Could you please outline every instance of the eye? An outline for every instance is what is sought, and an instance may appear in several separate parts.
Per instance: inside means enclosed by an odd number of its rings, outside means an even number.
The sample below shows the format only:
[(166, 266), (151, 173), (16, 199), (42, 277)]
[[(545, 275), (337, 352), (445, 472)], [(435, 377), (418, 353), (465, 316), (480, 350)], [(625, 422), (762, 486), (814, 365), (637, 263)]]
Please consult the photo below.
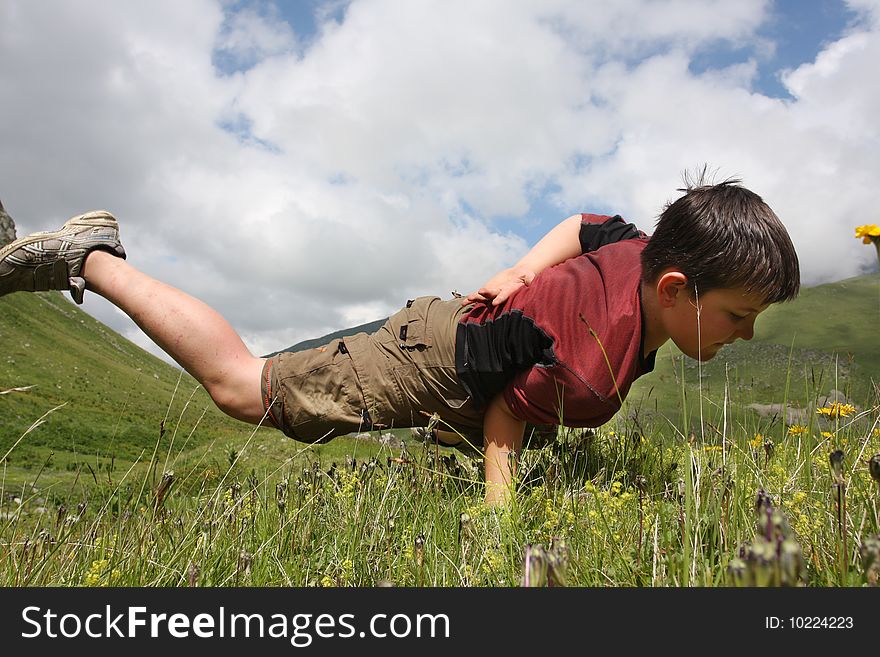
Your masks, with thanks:
[(739, 315), (735, 313), (731, 312), (729, 312), (730, 317), (735, 321), (740, 321), (749, 316), (747, 315)]

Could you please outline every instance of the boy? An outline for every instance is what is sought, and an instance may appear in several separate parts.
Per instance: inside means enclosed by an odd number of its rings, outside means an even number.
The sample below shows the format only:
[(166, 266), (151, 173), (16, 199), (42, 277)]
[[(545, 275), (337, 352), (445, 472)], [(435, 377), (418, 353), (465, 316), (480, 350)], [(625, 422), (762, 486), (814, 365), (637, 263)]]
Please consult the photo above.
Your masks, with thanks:
[(79, 303), (86, 286), (121, 308), (159, 345), (203, 385), (220, 409), (234, 418), (257, 424), (267, 420), (291, 438), (314, 441), (365, 428), (424, 426), (432, 416), (463, 434), (483, 433), (487, 503), (505, 502), (513, 473), (510, 456), (520, 450), (526, 423), (594, 427), (608, 421), (619, 409), (634, 380), (653, 369), (656, 350), (670, 338), (688, 357), (710, 360), (724, 344), (752, 337), (755, 318), (771, 304), (796, 297), (800, 285), (797, 255), (785, 229), (771, 209), (755, 194), (732, 181), (716, 185), (696, 185), (664, 210), (651, 239), (617, 216), (576, 215), (560, 223), (516, 265), (464, 300), (427, 297), (412, 300), (373, 335), (359, 333), (306, 352), (280, 354), (267, 359), (252, 356), (230, 325), (207, 305), (125, 264), (115, 219), (105, 211), (92, 212), (69, 220), (61, 230), (22, 238), (0, 250), (0, 295), (20, 290), (68, 289)]

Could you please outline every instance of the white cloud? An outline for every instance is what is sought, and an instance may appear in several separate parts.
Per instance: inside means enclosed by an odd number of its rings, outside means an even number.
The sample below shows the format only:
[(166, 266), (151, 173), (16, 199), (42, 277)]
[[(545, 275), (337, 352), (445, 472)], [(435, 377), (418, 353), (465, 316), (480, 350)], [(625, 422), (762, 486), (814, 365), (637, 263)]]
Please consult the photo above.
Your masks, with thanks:
[[(784, 75), (794, 100), (770, 99), (753, 90), (757, 64), (752, 61), (696, 76), (689, 67), (694, 54), (722, 41), (761, 55), (771, 47), (755, 34), (770, 12), (765, 1), (647, 2), (431, 2), (353, 1), (338, 21), (322, 11), (317, 32), (305, 47), (270, 7), (224, 15), (225, 2), (200, 0), (183, 3), (31, 2), (19, 0), (0, 4), (0, 183), (3, 202), (19, 223), (19, 233), (50, 227), (72, 214), (99, 206), (117, 213), (132, 263), (218, 307), (258, 353), (391, 312), (415, 294), (467, 292), (525, 251), (527, 244), (498, 217), (523, 217), (544, 187), (556, 188), (560, 215), (546, 218), (547, 229), (572, 211), (612, 207), (647, 228), (679, 184), (680, 171), (706, 161), (742, 178), (777, 210), (795, 238), (807, 283), (845, 277), (869, 268), (875, 254), (852, 237), (852, 227), (873, 211), (872, 191), (879, 174), (877, 135), (878, 87), (869, 83), (880, 44), (876, 16), (865, 1), (858, 3), (864, 19), (810, 62)], [(88, 296), (87, 309), (117, 328), (125, 327), (106, 304)]]
[(297, 45), (295, 35), (291, 26), (279, 18), (278, 11), (270, 8), (267, 15), (262, 15), (253, 9), (245, 8), (228, 16), (215, 42), (215, 56), (228, 59), (229, 66), (238, 69), (246, 69), (266, 57), (294, 51)]

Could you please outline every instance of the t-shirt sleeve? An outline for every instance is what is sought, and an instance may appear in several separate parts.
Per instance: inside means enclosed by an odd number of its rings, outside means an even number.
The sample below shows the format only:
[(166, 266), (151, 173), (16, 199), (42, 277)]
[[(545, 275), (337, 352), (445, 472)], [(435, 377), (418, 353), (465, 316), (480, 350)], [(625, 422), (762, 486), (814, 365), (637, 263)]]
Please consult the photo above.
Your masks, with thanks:
[(535, 366), (517, 374), (504, 390), (504, 398), (512, 413), (518, 418), (533, 424), (560, 424), (571, 427), (596, 427), (608, 421), (618, 409), (603, 399), (563, 367), (549, 367)]
[(642, 238), (647, 236), (641, 231), (633, 223), (626, 223), (620, 215), (609, 218), (598, 215), (583, 214), (579, 234), (582, 253), (587, 253), (598, 249), (603, 246), (623, 240)]

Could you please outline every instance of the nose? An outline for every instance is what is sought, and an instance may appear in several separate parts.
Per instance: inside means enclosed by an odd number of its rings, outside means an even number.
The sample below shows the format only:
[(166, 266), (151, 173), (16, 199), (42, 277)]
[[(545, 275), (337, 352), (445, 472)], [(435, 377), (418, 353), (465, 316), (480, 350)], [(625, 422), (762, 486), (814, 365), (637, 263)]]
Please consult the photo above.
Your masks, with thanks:
[(742, 326), (737, 330), (736, 335), (740, 338), (747, 341), (752, 339), (754, 334), (754, 326), (755, 318), (752, 318), (749, 322), (744, 322)]

